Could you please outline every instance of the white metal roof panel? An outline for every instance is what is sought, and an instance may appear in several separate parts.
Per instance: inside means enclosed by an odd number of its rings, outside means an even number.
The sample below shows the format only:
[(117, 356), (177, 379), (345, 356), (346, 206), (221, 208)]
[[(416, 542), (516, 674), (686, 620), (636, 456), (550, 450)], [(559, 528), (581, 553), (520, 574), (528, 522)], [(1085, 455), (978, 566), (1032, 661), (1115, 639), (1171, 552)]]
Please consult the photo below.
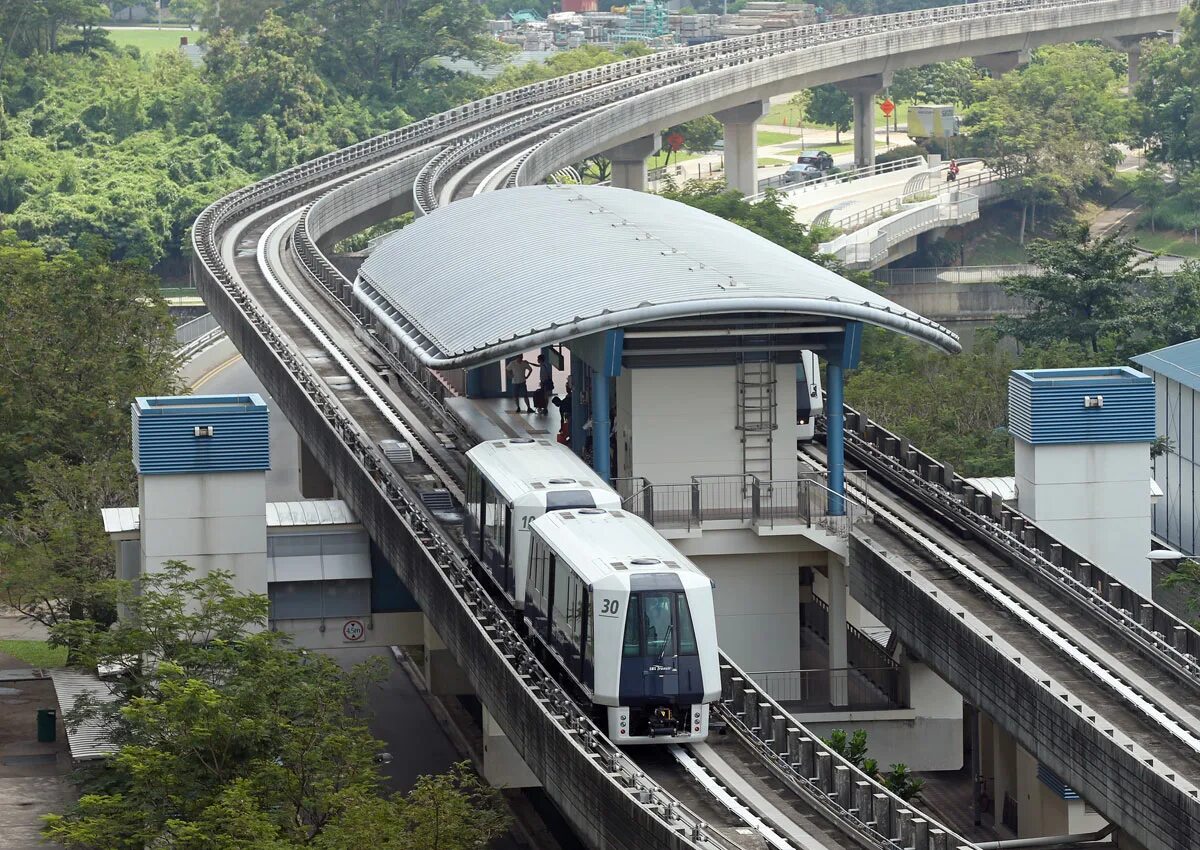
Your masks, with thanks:
[(549, 342), (565, 340), (601, 330), (688, 315), (755, 312), (813, 315), (872, 323), (916, 337), (950, 352), (961, 349), (956, 336), (947, 329), (765, 239), (709, 213), (647, 193), (595, 186), (534, 186), (483, 194), (444, 206), (388, 237), (361, 267), (355, 290), (405, 332), (404, 342), (430, 363), (470, 365)]
[[(89, 693), (95, 702), (108, 703), (117, 699), (110, 689), (109, 685), (93, 674), (70, 670), (52, 670), (51, 675), (60, 711), (67, 712), (73, 709), (79, 696)], [(66, 725), (69, 749), (74, 760), (87, 760), (98, 759), (115, 751), (107, 731), (99, 721), (91, 720), (75, 726)]]
[[(520, 438), (484, 441), (467, 452), (468, 458), (488, 479), (508, 502), (512, 502), (536, 490), (557, 489), (599, 489), (612, 492), (574, 452), (557, 442)], [(557, 484), (550, 483), (556, 479), (570, 479), (565, 483)]]
[(273, 502), (266, 503), (266, 519), (268, 528), (279, 527), (346, 525), (358, 524), (358, 520), (343, 500), (305, 500), (301, 501)]
[[(531, 521), (531, 527), (559, 556), (566, 559), (589, 585), (619, 571), (613, 564), (620, 563), (628, 574), (652, 572), (677, 572), (685, 587), (698, 585), (709, 581), (702, 571), (651, 526), (639, 517), (627, 511), (604, 511), (593, 509), (553, 511)], [(654, 562), (643, 565), (632, 563), (636, 559), (648, 559)]]
[(140, 529), (140, 509), (136, 507), (116, 507), (114, 508), (102, 508), (101, 511), (105, 532), (110, 534), (134, 532)]

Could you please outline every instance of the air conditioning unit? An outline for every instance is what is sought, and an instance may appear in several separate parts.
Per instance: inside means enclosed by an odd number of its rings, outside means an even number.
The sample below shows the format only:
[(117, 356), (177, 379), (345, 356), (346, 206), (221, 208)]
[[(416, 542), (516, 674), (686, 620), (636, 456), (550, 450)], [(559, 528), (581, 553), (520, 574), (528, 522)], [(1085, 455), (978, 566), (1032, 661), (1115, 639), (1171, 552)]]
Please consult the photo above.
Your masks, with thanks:
[(1084, 395), (1084, 408), (1103, 408), (1104, 404), (1104, 397), (1099, 395), (1095, 396), (1090, 396)]
[(200, 425), (194, 427), (194, 437), (211, 437), (215, 436), (215, 427), (210, 425)]

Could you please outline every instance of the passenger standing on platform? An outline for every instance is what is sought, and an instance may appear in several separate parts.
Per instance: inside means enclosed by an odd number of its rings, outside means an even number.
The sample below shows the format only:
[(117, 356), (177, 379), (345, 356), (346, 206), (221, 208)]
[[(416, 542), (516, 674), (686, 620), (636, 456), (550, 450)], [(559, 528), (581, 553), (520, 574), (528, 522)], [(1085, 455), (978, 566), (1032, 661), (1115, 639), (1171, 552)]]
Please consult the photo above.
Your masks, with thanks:
[(537, 357), (539, 372), (539, 389), (540, 393), (536, 396), (538, 413), (544, 415), (548, 412), (549, 400), (552, 396), (554, 387), (553, 376), (553, 366), (544, 353), (540, 353)]
[(515, 412), (521, 412), (521, 400), (524, 399), (528, 412), (535, 412), (529, 397), (526, 381), (533, 370), (533, 366), (519, 356), (514, 356), (507, 365), (509, 387), (515, 402)]

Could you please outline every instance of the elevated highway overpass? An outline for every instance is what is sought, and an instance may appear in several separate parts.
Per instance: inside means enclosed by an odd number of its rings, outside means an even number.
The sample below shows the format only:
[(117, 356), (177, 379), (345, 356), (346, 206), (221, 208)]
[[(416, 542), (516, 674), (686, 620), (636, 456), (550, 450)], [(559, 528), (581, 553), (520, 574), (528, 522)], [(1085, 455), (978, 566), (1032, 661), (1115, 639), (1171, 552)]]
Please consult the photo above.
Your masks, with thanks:
[[(194, 275), (205, 300), (327, 473), (402, 576), (521, 755), (589, 846), (634, 847), (723, 846), (719, 835), (607, 742), (528, 651), (407, 481), (379, 454), (378, 439), (400, 435), (417, 447), (427, 469), (454, 492), (462, 462), (452, 447), (456, 423), (439, 401), (441, 386), (418, 356), (391, 349), (361, 328), (348, 282), (322, 252), (322, 246), (408, 208), (426, 214), (460, 196), (541, 180), (556, 169), (594, 153), (609, 152), (626, 186), (644, 183), (646, 140), (664, 126), (716, 111), (727, 119), (727, 155), (753, 164), (753, 125), (768, 95), (826, 82), (849, 82), (865, 93), (889, 71), (957, 56), (1009, 56), (1052, 41), (1133, 36), (1172, 27), (1183, 0), (994, 0), (966, 6), (847, 21), (679, 50), (575, 74), (475, 102), (294, 168), (235, 193), (204, 211), (194, 227)], [(1153, 850), (1194, 846), (1198, 805), (1175, 776), (1145, 790), (1136, 812), (1105, 796), (1094, 801), (1129, 834)], [(797, 771), (797, 786), (844, 828), (847, 844), (903, 848), (899, 814), (911, 811), (861, 773), (845, 774), (884, 803), (868, 815), (852, 796), (834, 795)], [(923, 847), (970, 847), (971, 843), (924, 818)], [(1181, 824), (1172, 832), (1157, 830), (1161, 814)], [(404, 378), (401, 389), (382, 376), (392, 371)], [(852, 770), (833, 755), (824, 756), (841, 770)], [(823, 745), (806, 737), (810, 751)]]

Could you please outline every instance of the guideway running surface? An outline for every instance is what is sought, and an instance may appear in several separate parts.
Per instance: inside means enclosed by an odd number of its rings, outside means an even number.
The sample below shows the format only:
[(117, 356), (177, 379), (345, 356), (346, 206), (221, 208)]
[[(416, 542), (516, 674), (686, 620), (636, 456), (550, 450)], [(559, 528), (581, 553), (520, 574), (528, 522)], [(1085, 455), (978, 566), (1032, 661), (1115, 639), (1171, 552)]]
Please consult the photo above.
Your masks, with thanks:
[[(856, 527), (851, 546), (851, 592), (925, 662), (1018, 739), (1023, 746), (1147, 847), (1194, 848), (1200, 814), (1196, 791), (1200, 786), (1200, 716), (1175, 681), (1150, 669), (1129, 651), (1107, 649), (1112, 643), (1093, 623), (1076, 613), (1050, 609), (1025, 588), (1024, 577), (994, 556), (956, 541), (890, 495), (873, 493), (876, 524)], [(1052, 628), (1057, 638), (1038, 632), (979, 592), (984, 583)], [(1127, 700), (1088, 666), (1103, 670), (1111, 680), (1151, 700)], [(1083, 667), (1076, 659), (1080, 651), (1091, 659)]]
[[(593, 765), (576, 757), (589, 748), (604, 757), (604, 747), (572, 732), (527, 703), (538, 687), (554, 689), (533, 666), (520, 673), (512, 664), (522, 651), (503, 632), (420, 505), (413, 504), (375, 449), (372, 438), (356, 420), (356, 384), (331, 366), (321, 342), (295, 328), (282, 329), (273, 317), (283, 308), (272, 293), (258, 300), (249, 293), (232, 253), (218, 247), (219, 234), (232, 228), (236, 253), (254, 254), (253, 241), (237, 245), (242, 221), (275, 203), (298, 204), (323, 183), (336, 182), (424, 145), (449, 142), (496, 127), (532, 110), (577, 102), (579, 93), (608, 86), (592, 104), (619, 104), (641, 92), (657, 96), (672, 84), (722, 72), (737, 73), (759, 62), (770, 63), (776, 76), (780, 58), (813, 45), (903, 31), (911, 47), (913, 33), (936, 33), (953, 50), (969, 52), (971, 37), (944, 29), (956, 19), (969, 29), (989, 15), (988, 32), (1002, 32), (1005, 15), (1029, 16), (1028, 20), (1011, 18), (1011, 31), (1028, 42), (1048, 27), (1059, 37), (1081, 37), (1073, 26), (1086, 19), (1085, 30), (1104, 18), (1117, 25), (1139, 15), (1153, 29), (1153, 15), (1172, 16), (1182, 3), (1171, 0), (1136, 0), (1118, 3), (1095, 0), (999, 0), (974, 6), (840, 22), (795, 34), (777, 33), (656, 55), (495, 96), (297, 167), (226, 198), (204, 212), (193, 230), (196, 281), (217, 317), (280, 404), (380, 544), (399, 557), (393, 558), (425, 609), (436, 614), (457, 657), (470, 661), (468, 673), (504, 695), (497, 707), (520, 714), (502, 725), (537, 737), (520, 737), (513, 743), (540, 768), (548, 790), (591, 843), (615, 846), (691, 846), (693, 841), (667, 820), (652, 782), (644, 786), (649, 798), (631, 788), (648, 780), (621, 771), (596, 784)], [(604, 145), (619, 143), (620, 126), (594, 133), (601, 110), (556, 135), (559, 146), (540, 149), (541, 161), (526, 156), (522, 163), (534, 173), (556, 157), (576, 161), (567, 151), (583, 131)], [(533, 145), (543, 124), (535, 119), (516, 128)], [(492, 149), (490, 137), (470, 146), (463, 164)], [(605, 824), (593, 823), (597, 806), (604, 810)], [(485, 613), (469, 621), (461, 617), (469, 609)], [(546, 768), (541, 761), (552, 749), (557, 757)], [(889, 46), (879, 56), (899, 55)], [(913, 65), (930, 58), (913, 54)]]

